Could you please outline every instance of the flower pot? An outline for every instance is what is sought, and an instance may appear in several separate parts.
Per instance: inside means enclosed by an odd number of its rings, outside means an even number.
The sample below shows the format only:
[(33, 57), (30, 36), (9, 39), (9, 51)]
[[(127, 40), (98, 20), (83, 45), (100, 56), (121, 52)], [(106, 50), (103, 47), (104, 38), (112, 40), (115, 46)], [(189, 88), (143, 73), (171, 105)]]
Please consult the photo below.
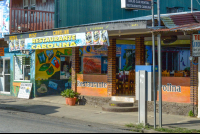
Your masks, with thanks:
[(76, 102), (77, 97), (76, 99), (76, 97), (72, 98), (68, 98), (68, 103), (70, 106), (74, 106)]
[(70, 98), (65, 98), (67, 106), (68, 104), (69, 106), (68, 99)]

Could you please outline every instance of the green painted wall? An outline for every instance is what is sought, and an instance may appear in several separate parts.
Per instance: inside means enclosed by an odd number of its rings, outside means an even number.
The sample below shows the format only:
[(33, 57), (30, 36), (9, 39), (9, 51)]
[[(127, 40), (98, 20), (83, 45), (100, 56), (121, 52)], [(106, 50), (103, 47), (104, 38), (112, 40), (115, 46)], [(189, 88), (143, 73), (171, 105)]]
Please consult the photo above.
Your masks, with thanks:
[[(136, 11), (132, 10), (122, 9), (121, 6), (121, 0), (55, 0), (55, 28), (62, 27), (72, 26), (76, 25), (92, 23), (107, 21), (115, 20), (132, 18), (137, 17), (149, 15), (151, 15), (151, 11), (141, 10)], [(167, 12), (167, 8), (165, 7), (171, 7), (169, 8), (176, 7), (184, 7), (185, 12), (186, 11), (190, 11), (192, 9), (187, 9), (190, 8), (191, 2), (190, 0), (160, 0), (161, 2), (161, 14), (165, 14)], [(193, 0), (193, 8), (195, 8), (200, 11), (200, 6), (197, 2), (196, 0)], [(155, 14), (157, 14), (157, 3), (155, 6)], [(58, 23), (59, 18), (60, 19), (60, 23)]]

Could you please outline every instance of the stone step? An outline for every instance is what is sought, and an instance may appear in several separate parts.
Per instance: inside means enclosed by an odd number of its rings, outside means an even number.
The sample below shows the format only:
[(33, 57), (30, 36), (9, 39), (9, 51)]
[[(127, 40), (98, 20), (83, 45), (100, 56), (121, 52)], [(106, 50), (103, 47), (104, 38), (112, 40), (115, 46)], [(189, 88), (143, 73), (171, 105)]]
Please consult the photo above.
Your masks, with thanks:
[(113, 112), (137, 112), (138, 111), (138, 107), (120, 107), (106, 106), (102, 106), (102, 110), (104, 111)]
[(111, 101), (115, 101), (128, 102), (133, 102), (134, 104), (135, 100), (135, 96), (112, 96), (111, 99)]
[(134, 103), (132, 102), (128, 102), (114, 101), (110, 101), (109, 104), (109, 106), (116, 107), (133, 107), (134, 105)]

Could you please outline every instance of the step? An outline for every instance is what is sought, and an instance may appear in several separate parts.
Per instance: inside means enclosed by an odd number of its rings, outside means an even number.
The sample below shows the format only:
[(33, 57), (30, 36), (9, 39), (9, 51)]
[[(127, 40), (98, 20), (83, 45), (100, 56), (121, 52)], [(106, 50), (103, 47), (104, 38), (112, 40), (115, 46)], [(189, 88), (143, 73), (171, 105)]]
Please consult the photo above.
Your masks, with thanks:
[(114, 112), (137, 112), (138, 111), (138, 107), (117, 107), (107, 106), (103, 106), (102, 109), (103, 111)]
[(111, 101), (115, 101), (128, 102), (133, 102), (134, 104), (135, 100), (135, 96), (112, 96), (111, 99)]
[(133, 107), (134, 105), (134, 103), (132, 102), (128, 102), (114, 101), (110, 101), (109, 104), (109, 106), (116, 107)]

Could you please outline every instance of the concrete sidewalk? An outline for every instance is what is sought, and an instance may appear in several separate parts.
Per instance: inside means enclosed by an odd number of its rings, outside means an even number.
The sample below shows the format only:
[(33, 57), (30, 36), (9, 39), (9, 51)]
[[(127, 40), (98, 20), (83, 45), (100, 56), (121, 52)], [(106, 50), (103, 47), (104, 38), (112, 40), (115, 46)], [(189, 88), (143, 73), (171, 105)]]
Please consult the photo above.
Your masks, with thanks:
[[(117, 126), (125, 126), (125, 124), (128, 124), (132, 123), (134, 124), (138, 123), (138, 112), (119, 113), (113, 112), (108, 112), (102, 111), (102, 107), (96, 107), (87, 105), (83, 106), (84, 105), (69, 106), (65, 104), (65, 98), (64, 98), (60, 96), (56, 96), (40, 97), (32, 99), (26, 100), (28, 99), (20, 99), (15, 97), (5, 96), (1, 96), (0, 94), (0, 109), (7, 109), (23, 111), (33, 113), (45, 115), (58, 117), (75, 119), (80, 120), (92, 122)], [(163, 127), (171, 127), (169, 126), (191, 129), (195, 129), (200, 130), (200, 119), (199, 119), (195, 117), (191, 117), (175, 115), (163, 114), (162, 118), (163, 120), (162, 121)], [(154, 125), (154, 113), (152, 112), (148, 112), (148, 122), (150, 125)], [(159, 123), (159, 114), (157, 114), (157, 126)]]

